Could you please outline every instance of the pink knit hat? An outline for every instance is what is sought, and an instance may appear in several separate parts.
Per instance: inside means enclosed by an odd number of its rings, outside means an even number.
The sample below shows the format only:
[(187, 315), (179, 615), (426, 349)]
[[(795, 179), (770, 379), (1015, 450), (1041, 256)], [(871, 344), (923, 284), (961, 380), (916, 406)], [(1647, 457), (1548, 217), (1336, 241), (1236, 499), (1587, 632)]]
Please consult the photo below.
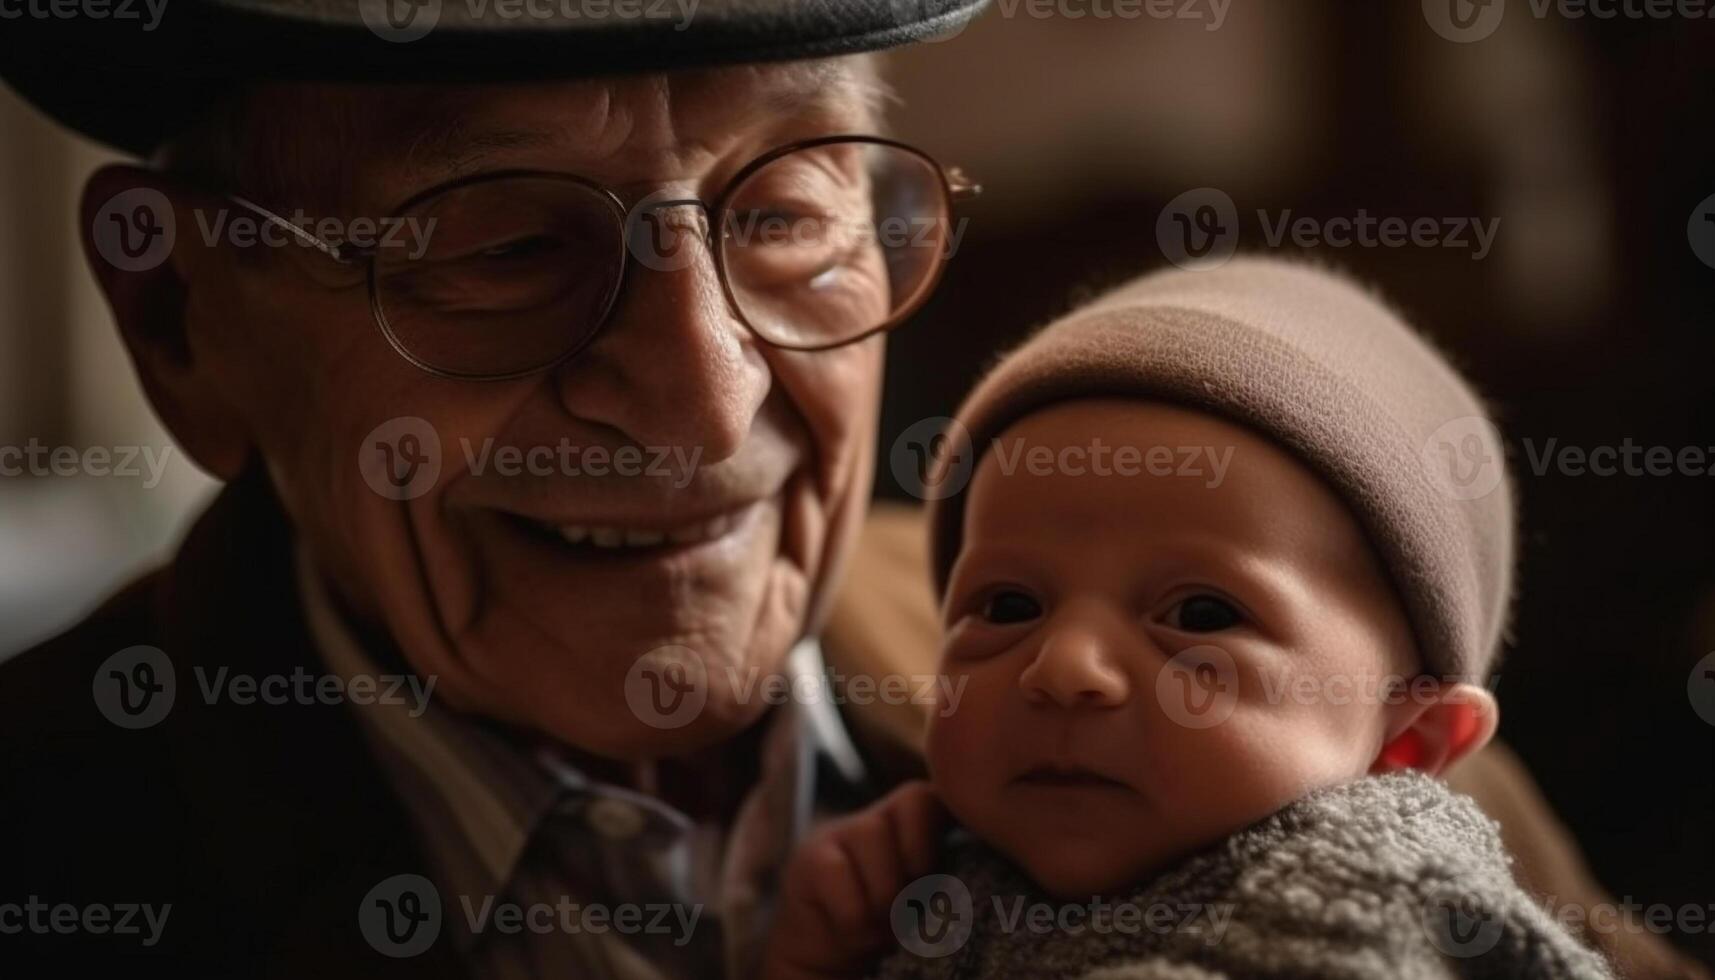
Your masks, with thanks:
[[(1333, 487), (1358, 518), (1392, 577), (1415, 632), (1426, 670), (1444, 678), (1478, 681), (1487, 675), (1502, 639), (1512, 587), (1514, 544), (1513, 504), (1500, 439), (1477, 396), (1436, 351), (1378, 300), (1346, 279), (1311, 265), (1240, 257), (1212, 271), (1166, 271), (1138, 278), (1055, 322), (1006, 357), (970, 394), (957, 416), (977, 450), (940, 459), (940, 481), (956, 470), (968, 475), (992, 440), (1017, 420), (1054, 402), (1093, 396), (1135, 397), (1181, 404), (1240, 423), (1290, 449)], [(962, 541), (963, 488), (931, 504), (931, 545), (937, 595), (943, 594)]]

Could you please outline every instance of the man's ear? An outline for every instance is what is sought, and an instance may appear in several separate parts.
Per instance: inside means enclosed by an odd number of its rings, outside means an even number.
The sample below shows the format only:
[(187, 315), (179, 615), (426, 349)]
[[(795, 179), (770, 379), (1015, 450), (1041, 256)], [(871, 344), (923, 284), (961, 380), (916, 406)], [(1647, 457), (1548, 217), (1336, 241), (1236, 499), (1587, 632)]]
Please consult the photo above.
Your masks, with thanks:
[(1439, 775), (1458, 761), (1486, 745), (1494, 735), (1498, 724), (1498, 705), (1492, 694), (1483, 687), (1463, 682), (1448, 684), (1420, 676), (1412, 684), (1405, 703), (1395, 709), (1398, 713), (1390, 721), (1389, 735), (1370, 768), (1372, 775), (1414, 768), (1431, 775)]
[(202, 242), (191, 196), (151, 170), (125, 165), (108, 165), (93, 173), (83, 189), (79, 226), (86, 259), (106, 297), (149, 402), (186, 454), (219, 479), (231, 480), (241, 472), (252, 448), (249, 432), (213, 377), (213, 366), (198, 358), (187, 327), (187, 300), (199, 274), (211, 274), (215, 248)]

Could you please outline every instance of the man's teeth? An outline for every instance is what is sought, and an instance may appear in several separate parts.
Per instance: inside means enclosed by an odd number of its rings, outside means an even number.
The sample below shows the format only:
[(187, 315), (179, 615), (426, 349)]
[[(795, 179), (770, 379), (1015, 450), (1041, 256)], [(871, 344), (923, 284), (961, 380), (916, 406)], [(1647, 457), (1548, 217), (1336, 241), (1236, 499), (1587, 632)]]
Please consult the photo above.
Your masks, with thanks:
[(608, 549), (657, 547), (667, 542), (677, 545), (697, 543), (719, 537), (731, 529), (736, 521), (736, 515), (719, 515), (710, 520), (665, 531), (657, 529), (633, 529), (605, 526), (577, 525), (561, 525), (554, 528), (565, 542), (576, 545), (588, 544), (598, 548)]

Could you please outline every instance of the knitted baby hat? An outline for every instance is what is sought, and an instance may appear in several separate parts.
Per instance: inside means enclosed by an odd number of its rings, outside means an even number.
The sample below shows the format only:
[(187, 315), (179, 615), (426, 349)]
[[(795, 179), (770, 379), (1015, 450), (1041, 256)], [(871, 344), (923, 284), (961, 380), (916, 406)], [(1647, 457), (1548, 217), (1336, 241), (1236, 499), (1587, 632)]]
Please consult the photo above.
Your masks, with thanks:
[(979, 383), (958, 412), (953, 444), (973, 446), (942, 455), (935, 484), (954, 491), (931, 503), (931, 544), (936, 595), (942, 595), (962, 543), (964, 487), (981, 455), (1009, 425), (1052, 403), (1084, 397), (1133, 397), (1180, 404), (1242, 424), (1291, 450), (1341, 496), (1369, 536), (1402, 599), (1428, 672), (1444, 678), (1479, 681), (1486, 676), (1500, 645), (1511, 594), (1514, 546), (1513, 504), (1500, 438), (1476, 395), (1437, 352), (1376, 298), (1344, 278), (1310, 265), (1240, 257), (1213, 271), (1163, 271), (1131, 281), (1046, 327), (1005, 359)]

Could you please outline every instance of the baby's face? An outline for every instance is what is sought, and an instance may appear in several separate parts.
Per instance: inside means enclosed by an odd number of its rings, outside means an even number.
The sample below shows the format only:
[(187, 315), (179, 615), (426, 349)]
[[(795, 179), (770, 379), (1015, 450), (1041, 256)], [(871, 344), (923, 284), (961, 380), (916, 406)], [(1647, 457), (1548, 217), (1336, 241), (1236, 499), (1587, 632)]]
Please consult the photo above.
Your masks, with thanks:
[[(1026, 418), (985, 448), (967, 498), (962, 552), (953, 570), (944, 609), (947, 632), (941, 669), (964, 688), (953, 712), (937, 712), (928, 737), (933, 781), (959, 821), (1007, 854), (1049, 891), (1067, 896), (1118, 891), (1314, 790), (1365, 774), (1385, 742), (1392, 712), (1379, 684), (1416, 673), (1416, 655), (1406, 618), (1356, 521), (1329, 488), (1286, 451), (1242, 428), (1194, 411), (1134, 400), (1086, 400), (1058, 404)], [(1136, 447), (1135, 475), (1122, 475), (1120, 447)]]

